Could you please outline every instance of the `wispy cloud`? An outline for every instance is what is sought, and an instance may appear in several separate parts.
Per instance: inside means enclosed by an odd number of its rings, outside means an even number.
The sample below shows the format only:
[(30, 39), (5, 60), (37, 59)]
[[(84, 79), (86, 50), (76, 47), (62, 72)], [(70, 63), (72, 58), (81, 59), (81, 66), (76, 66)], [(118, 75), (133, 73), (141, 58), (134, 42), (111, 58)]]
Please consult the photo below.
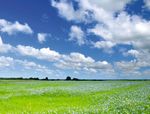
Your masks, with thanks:
[(69, 35), (70, 38), (68, 39), (71, 41), (75, 41), (78, 45), (82, 45), (85, 44), (85, 35), (81, 28), (75, 25), (71, 26), (71, 27)]

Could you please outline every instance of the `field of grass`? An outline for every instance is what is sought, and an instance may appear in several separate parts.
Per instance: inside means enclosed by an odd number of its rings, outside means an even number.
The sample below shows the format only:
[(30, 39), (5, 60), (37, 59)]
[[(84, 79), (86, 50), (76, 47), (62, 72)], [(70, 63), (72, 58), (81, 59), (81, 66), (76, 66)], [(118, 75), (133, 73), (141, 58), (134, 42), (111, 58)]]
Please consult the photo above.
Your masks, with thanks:
[(126, 114), (142, 114), (140, 113), (146, 114), (150, 114), (150, 81), (46, 81), (12, 80), (0, 80), (0, 114), (121, 114), (119, 113)]

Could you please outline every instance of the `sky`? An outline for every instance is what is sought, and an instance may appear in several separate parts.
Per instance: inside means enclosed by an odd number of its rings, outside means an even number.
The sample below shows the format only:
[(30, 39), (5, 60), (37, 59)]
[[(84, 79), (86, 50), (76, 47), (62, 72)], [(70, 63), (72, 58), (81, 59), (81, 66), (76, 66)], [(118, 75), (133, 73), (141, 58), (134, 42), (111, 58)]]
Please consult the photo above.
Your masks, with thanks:
[(18, 0), (0, 0), (0, 77), (37, 77), (42, 78), (47, 77), (50, 79), (63, 79), (68, 76), (84, 79), (150, 79), (150, 0), (26, 0), (22, 1)]

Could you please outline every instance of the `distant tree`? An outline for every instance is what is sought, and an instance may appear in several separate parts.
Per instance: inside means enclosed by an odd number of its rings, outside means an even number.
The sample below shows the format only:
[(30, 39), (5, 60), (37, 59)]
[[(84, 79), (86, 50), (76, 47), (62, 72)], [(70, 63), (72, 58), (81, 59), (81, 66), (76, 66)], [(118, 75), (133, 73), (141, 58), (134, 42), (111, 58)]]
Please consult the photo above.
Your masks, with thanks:
[(76, 81), (80, 80), (78, 78), (73, 78), (72, 80)]
[(37, 77), (35, 78), (33, 79), (35, 80), (39, 80), (39, 78)]
[(37, 77), (30, 77), (29, 80), (39, 80), (39, 78)]
[(30, 77), (29, 80), (33, 80), (33, 77)]
[(45, 80), (48, 80), (48, 77), (45, 77)]
[(71, 80), (71, 78), (72, 77), (68, 76), (67, 75), (66, 80)]

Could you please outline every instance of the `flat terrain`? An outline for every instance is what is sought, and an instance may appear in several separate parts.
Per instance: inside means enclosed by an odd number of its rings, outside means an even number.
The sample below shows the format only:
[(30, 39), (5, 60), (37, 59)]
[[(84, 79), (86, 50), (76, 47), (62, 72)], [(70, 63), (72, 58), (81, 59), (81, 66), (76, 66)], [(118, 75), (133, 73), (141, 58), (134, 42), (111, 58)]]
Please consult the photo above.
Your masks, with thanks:
[(150, 114), (150, 81), (45, 81), (13, 80), (0, 80), (0, 114), (57, 114), (112, 114), (131, 114), (129, 113), (136, 114)]

